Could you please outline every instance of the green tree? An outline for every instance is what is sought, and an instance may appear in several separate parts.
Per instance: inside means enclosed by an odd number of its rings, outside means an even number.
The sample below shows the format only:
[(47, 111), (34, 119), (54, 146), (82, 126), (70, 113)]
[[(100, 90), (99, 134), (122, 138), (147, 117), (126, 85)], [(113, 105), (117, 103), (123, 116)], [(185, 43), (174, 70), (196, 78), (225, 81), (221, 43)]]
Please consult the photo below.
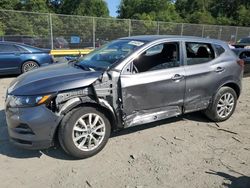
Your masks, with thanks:
[(195, 12), (188, 17), (189, 22), (199, 24), (214, 24), (215, 22), (215, 20), (209, 12), (205, 11), (199, 11)]
[(13, 10), (18, 10), (34, 12), (40, 12), (44, 13), (49, 12), (51, 11), (46, 0), (22, 0), (24, 1), (18, 0), (1, 0), (0, 3), (0, 9)]
[(64, 2), (62, 6), (56, 11), (57, 13), (66, 14), (78, 15), (87, 16), (108, 17), (109, 15), (109, 11), (106, 2), (103, 0), (75, 0), (73, 4), (72, 1), (73, 0), (64, 0)]
[(210, 11), (212, 15), (212, 16), (216, 18), (218, 24), (228, 24), (233, 25), (250, 26), (249, 21), (250, 5), (250, 1), (248, 0), (213, 0), (210, 6)]
[(32, 30), (33, 30), (32, 24), (29, 21), (29, 15), (21, 13), (11, 12), (2, 12), (1, 10), (1, 18), (3, 25), (4, 29), (4, 33), (7, 35), (31, 35), (33, 34)]
[(20, 0), (10, 0), (12, 1), (8, 0), (1, 0), (0, 3), (0, 9), (2, 9), (11, 10), (16, 9), (17, 4), (20, 3)]
[(186, 22), (195, 23), (220, 24), (218, 25), (240, 25), (249, 26), (249, 22), (250, 2), (249, 0), (176, 0), (176, 9), (180, 15)]
[(15, 9), (20, 10), (34, 12), (46, 13), (51, 12), (50, 7), (49, 8), (48, 4), (46, 0), (29, 0), (23, 1), (23, 3), (19, 0), (19, 3), (17, 3)]
[(178, 14), (175, 9), (175, 4), (170, 0), (122, 0), (120, 4), (117, 13), (118, 11), (118, 17), (121, 18), (137, 19), (148, 20), (162, 21), (171, 22), (169, 21), (176, 22), (180, 22), (181, 20), (180, 16)]
[(250, 9), (248, 9), (244, 6), (243, 5), (239, 7), (239, 12), (238, 10), (239, 15), (238, 13), (237, 25), (248, 26), (250, 26), (250, 18), (249, 20), (250, 16)]
[(216, 21), (216, 24), (221, 25), (233, 25), (234, 23), (233, 19), (230, 18), (225, 16), (218, 16), (215, 21)]
[(191, 15), (195, 13), (203, 13), (203, 15), (206, 15), (207, 13), (212, 0), (176, 0), (175, 7), (176, 5), (176, 9), (182, 18), (186, 19)]

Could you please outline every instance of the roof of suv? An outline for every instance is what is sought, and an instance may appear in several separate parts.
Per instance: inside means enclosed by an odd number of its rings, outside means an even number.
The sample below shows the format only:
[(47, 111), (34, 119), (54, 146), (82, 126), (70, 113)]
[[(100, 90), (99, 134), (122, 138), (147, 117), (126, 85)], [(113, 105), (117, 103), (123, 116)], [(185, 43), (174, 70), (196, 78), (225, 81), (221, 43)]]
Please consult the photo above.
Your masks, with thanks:
[(205, 42), (211, 42), (222, 43), (222, 41), (220, 40), (213, 39), (209, 38), (205, 38), (192, 36), (188, 36), (172, 35), (140, 35), (138, 36), (134, 36), (121, 38), (121, 39), (138, 40), (147, 41), (149, 42), (162, 39), (167, 39), (167, 38), (171, 39), (175, 39), (190, 40), (199, 40), (199, 41), (201, 40)]

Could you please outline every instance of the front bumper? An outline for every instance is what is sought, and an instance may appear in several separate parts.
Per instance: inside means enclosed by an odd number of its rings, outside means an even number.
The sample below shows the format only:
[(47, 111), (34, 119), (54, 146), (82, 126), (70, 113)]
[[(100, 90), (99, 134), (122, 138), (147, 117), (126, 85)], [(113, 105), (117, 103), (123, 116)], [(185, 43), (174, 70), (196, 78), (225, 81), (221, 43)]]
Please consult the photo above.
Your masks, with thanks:
[(8, 132), (10, 137), (10, 141), (14, 143), (15, 145), (20, 146), (27, 149), (43, 149), (48, 148), (53, 145), (54, 134), (59, 123), (61, 118), (51, 111), (44, 105), (39, 106), (27, 108), (12, 108), (6, 107), (6, 117), (8, 128)]

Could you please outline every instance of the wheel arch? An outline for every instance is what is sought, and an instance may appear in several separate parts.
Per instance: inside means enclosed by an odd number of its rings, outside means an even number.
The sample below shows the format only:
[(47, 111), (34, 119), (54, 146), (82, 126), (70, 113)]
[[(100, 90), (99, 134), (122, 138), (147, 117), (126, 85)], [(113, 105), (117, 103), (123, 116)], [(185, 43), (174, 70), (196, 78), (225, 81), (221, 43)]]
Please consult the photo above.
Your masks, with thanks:
[(36, 63), (40, 66), (40, 64), (37, 60), (33, 59), (26, 59), (22, 62), (22, 66), (25, 62), (32, 61)]
[(99, 111), (103, 113), (108, 119), (110, 122), (111, 126), (111, 130), (113, 131), (117, 129), (117, 128), (116, 124), (117, 125), (116, 121), (117, 121), (115, 114), (108, 108), (104, 106), (97, 103), (92, 103), (86, 102), (88, 103), (82, 103), (75, 108), (80, 107), (91, 107), (95, 108)]
[(234, 82), (229, 82), (224, 84), (219, 88), (219, 89), (223, 87), (229, 87), (233, 89), (233, 90), (236, 92), (238, 99), (241, 93), (241, 89), (240, 89), (239, 85)]
[(103, 113), (108, 119), (109, 120), (111, 125), (112, 131), (117, 129), (117, 118), (114, 112), (109, 107), (104, 104), (97, 103), (96, 101), (92, 100), (88, 100), (84, 101), (79, 98), (75, 98), (79, 100), (76, 100), (71, 104), (67, 106), (67, 108), (66, 109), (58, 113), (63, 116), (68, 113), (74, 109), (82, 107), (91, 107), (95, 108), (99, 111)]

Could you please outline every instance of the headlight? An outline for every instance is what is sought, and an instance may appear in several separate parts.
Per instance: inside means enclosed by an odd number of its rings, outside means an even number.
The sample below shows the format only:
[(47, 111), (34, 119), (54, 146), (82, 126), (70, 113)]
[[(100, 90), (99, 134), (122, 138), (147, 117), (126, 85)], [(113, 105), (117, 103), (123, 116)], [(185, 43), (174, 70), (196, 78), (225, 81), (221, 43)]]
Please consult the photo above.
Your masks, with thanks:
[(46, 95), (44, 96), (8, 96), (8, 106), (13, 107), (30, 107), (40, 105), (46, 103), (51, 97), (51, 95)]

